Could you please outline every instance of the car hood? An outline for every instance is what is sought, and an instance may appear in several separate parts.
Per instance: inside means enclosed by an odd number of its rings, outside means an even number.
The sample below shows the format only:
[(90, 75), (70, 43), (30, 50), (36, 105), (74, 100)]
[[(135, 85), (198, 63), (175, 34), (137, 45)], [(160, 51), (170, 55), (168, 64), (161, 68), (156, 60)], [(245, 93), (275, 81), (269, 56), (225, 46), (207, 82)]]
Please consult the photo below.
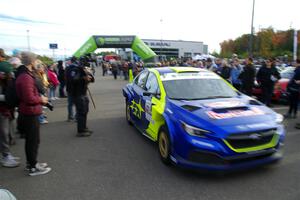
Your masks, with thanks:
[(258, 131), (261, 130), (275, 129), (278, 125), (275, 121), (276, 117), (276, 113), (259, 102), (246, 96), (241, 95), (241, 97), (204, 100), (187, 101), (183, 100), (168, 100), (168, 103), (172, 111), (176, 118), (187, 124), (213, 132), (222, 136), (235, 133)]

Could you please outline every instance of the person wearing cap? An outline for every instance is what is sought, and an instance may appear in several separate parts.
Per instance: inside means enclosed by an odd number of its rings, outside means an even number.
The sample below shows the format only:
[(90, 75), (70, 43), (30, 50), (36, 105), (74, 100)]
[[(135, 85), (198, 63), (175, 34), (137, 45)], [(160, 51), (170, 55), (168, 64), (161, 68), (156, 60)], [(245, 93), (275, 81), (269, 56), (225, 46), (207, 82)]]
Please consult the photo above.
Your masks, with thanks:
[(12, 155), (9, 148), (9, 125), (10, 121), (12, 118), (12, 111), (10, 107), (5, 103), (5, 97), (4, 93), (5, 89), (8, 84), (8, 82), (12, 79), (13, 67), (11, 64), (6, 61), (5, 61), (7, 57), (5, 54), (3, 49), (0, 49), (0, 71), (1, 75), (0, 80), (0, 88), (1, 92), (0, 97), (0, 152), (2, 153), (1, 162), (2, 166), (4, 167), (8, 167), (10, 168), (19, 166), (20, 163), (18, 162), (16, 157), (12, 156)]

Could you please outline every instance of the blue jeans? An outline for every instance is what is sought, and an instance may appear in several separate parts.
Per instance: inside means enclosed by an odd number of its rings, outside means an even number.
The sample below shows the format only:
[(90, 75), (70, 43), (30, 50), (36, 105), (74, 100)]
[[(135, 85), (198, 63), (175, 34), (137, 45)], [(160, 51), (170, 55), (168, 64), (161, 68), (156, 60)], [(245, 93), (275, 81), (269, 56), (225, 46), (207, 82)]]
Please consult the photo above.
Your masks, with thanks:
[(75, 117), (73, 110), (74, 102), (73, 98), (69, 93), (67, 97), (68, 101), (68, 107), (67, 105), (68, 113), (68, 119), (71, 120), (69, 119), (73, 120)]
[(5, 116), (1, 114), (0, 115), (0, 153), (2, 153), (2, 156), (5, 157), (9, 154), (10, 154), (9, 145), (9, 117)]
[(56, 97), (56, 87), (52, 86), (54, 87), (50, 87), (49, 96), (49, 98), (53, 98)]
[(38, 116), (38, 119), (41, 124), (45, 119), (45, 116), (42, 114)]

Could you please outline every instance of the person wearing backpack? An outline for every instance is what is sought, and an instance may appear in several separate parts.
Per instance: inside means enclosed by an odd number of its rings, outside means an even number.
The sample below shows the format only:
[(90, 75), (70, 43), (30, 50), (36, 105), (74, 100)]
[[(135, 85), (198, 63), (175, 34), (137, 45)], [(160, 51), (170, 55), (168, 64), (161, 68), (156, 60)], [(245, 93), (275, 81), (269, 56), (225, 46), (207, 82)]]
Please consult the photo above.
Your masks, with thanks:
[(77, 67), (78, 67), (78, 62), (76, 57), (72, 57), (70, 62), (72, 62), (66, 67), (65, 72), (65, 80), (67, 96), (67, 110), (68, 114), (67, 121), (70, 122), (76, 121), (75, 116), (74, 109), (73, 109), (75, 105), (73, 98), (71, 94), (72, 88), (73, 87), (72, 82), (71, 72)]
[(13, 68), (11, 64), (5, 61), (7, 56), (5, 54), (3, 49), (0, 49), (0, 87), (1, 91), (0, 98), (0, 153), (2, 154), (1, 159), (1, 165), (4, 167), (8, 167), (10, 168), (19, 166), (18, 158), (14, 157), (11, 153), (9, 147), (9, 122), (12, 118), (12, 111), (10, 106), (8, 106), (5, 91), (7, 91), (7, 87), (10, 81), (12, 80)]

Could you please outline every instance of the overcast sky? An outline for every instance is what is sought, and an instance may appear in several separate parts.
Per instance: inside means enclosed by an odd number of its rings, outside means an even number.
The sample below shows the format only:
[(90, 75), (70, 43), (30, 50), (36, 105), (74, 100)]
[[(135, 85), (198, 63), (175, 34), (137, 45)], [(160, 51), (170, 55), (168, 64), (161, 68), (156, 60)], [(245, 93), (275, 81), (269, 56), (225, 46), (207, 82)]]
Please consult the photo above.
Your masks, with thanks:
[[(233, 39), (245, 33), (250, 33), (252, 6), (253, 0), (86, 0), (82, 1), (44, 0), (0, 0), (0, 46), (4, 47), (8, 52), (16, 48), (23, 50), (27, 49), (27, 29), (29, 32), (31, 49), (37, 53), (52, 54), (48, 43), (58, 43), (59, 49), (57, 53), (71, 55), (92, 35), (135, 35), (145, 39), (162, 39), (202, 41), (209, 46), (209, 52), (220, 50), (219, 42), (229, 39)], [(300, 29), (300, 23), (299, 0), (256, 0), (254, 23), (255, 31), (271, 26), (277, 30), (286, 30), (291, 27)]]

